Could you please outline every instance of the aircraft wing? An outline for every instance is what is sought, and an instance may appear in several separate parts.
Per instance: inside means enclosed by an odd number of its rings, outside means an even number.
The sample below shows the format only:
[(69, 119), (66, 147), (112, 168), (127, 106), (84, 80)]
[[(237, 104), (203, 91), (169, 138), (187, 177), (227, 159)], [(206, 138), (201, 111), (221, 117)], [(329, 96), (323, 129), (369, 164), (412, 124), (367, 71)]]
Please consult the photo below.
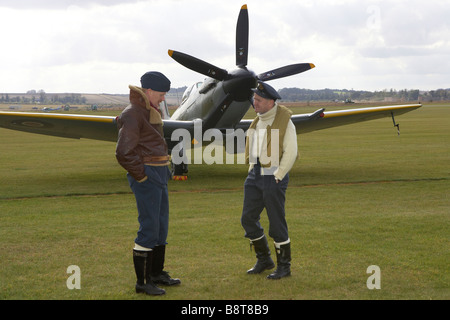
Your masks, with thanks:
[[(112, 116), (79, 115), (67, 114), (45, 113), (10, 112), (0, 112), (0, 127), (32, 133), (42, 134), (61, 137), (78, 139), (83, 138), (115, 142), (117, 139), (117, 134), (116, 117)], [(405, 105), (361, 108), (345, 110), (325, 112), (323, 108), (316, 111), (310, 114), (300, 114), (292, 116), (292, 120), (297, 129), (297, 133), (304, 133), (364, 121), (387, 117), (397, 116), (414, 110), (421, 107), (421, 103), (412, 105)], [(202, 120), (186, 121), (164, 120), (164, 133), (166, 140), (170, 140), (173, 132), (177, 129), (185, 129), (193, 136), (194, 128), (196, 121)], [(246, 131), (253, 120), (241, 120), (236, 128)]]
[(107, 141), (117, 141), (117, 129), (115, 117), (110, 116), (78, 115), (67, 114), (45, 113), (9, 112), (0, 112), (0, 127), (32, 133), (42, 134), (61, 137), (78, 139), (83, 138)]
[[(116, 142), (118, 133), (116, 122), (116, 117), (112, 116), (79, 115), (67, 114), (45, 113), (11, 112), (4, 112), (0, 111), (0, 127), (32, 133), (61, 137), (79, 139), (83, 138), (90, 139)], [(194, 126), (197, 120), (193, 121), (185, 121), (163, 120), (164, 124), (164, 134), (166, 139), (170, 139), (173, 132), (177, 129), (185, 129), (193, 136)]]
[(394, 117), (414, 110), (421, 107), (421, 104), (415, 104), (413, 105), (403, 105), (391, 106), (373, 107), (352, 109), (326, 112), (306, 121), (303, 119), (296, 119), (300, 117), (294, 115), (292, 119), (297, 129), (297, 133), (305, 133), (317, 130), (325, 129), (344, 125), (387, 117)]
[[(291, 118), (297, 130), (297, 134), (310, 132), (359, 122), (377, 119), (385, 117), (391, 117), (400, 115), (414, 110), (421, 107), (421, 104), (415, 104), (411, 105), (403, 105), (359, 108), (345, 110), (333, 111), (324, 112), (324, 107), (310, 114), (297, 114), (292, 116)], [(241, 120), (236, 128), (247, 130), (253, 120)]]

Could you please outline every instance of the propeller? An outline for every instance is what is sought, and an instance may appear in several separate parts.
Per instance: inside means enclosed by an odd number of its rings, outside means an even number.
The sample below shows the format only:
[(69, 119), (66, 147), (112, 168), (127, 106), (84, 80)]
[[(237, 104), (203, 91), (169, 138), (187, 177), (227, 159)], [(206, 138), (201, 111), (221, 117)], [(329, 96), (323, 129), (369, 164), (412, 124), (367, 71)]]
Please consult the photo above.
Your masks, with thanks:
[(285, 77), (293, 75), (304, 72), (311, 69), (315, 67), (315, 65), (311, 63), (298, 63), (300, 64), (295, 64), (286, 66), (269, 71), (257, 75), (258, 80), (265, 81), (267, 81)]
[(233, 101), (234, 99), (233, 94), (229, 93), (223, 98), (223, 99), (209, 114), (206, 118), (203, 123), (203, 130), (207, 130), (214, 127), (215, 125), (220, 119), (230, 105)]
[(249, 21), (248, 14), (247, 5), (243, 5), (241, 8), (238, 19), (236, 30), (236, 64), (239, 68), (247, 66), (248, 55)]
[(226, 70), (218, 67), (199, 59), (181, 52), (171, 50), (167, 51), (172, 58), (184, 66), (192, 70), (204, 75), (223, 82), (223, 87), (227, 95), (210, 115), (208, 122), (212, 127), (214, 121), (218, 120), (219, 115), (224, 113), (233, 100), (240, 101), (248, 100), (252, 94), (251, 89), (256, 87), (258, 81), (268, 81), (294, 75), (311, 69), (315, 67), (313, 63), (304, 63), (294, 64), (275, 69), (256, 75), (254, 72), (247, 69), (248, 57), (249, 29), (249, 21), (247, 5), (243, 5), (239, 14), (236, 29), (236, 65), (238, 69), (229, 72)]
[(184, 66), (190, 69), (199, 73), (220, 81), (225, 80), (228, 74), (229, 73), (225, 70), (217, 67), (204, 61), (194, 57), (177, 51), (169, 50), (168, 53), (172, 58)]
[[(228, 75), (227, 71), (204, 61), (184, 53), (172, 50), (169, 50), (168, 53), (173, 59), (187, 68), (217, 80), (221, 81), (226, 79)], [(236, 29), (236, 65), (240, 68), (247, 66), (248, 54), (249, 19), (248, 18), (247, 4), (241, 7)]]

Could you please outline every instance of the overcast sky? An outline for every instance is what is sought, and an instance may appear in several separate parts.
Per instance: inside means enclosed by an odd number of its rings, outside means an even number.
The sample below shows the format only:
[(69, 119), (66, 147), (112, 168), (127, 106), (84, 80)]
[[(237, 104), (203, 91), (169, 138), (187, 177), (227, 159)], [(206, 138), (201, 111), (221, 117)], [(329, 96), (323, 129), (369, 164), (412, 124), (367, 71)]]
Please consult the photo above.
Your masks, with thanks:
[(417, 89), (427, 90), (450, 87), (450, 5), (448, 0), (323, 0), (239, 0), (214, 1), (198, 0), (145, 0), (141, 1), (101, 0), (0, 0), (0, 94), (42, 89), (47, 92), (108, 93), (128, 93), (128, 84), (139, 85), (139, 77), (147, 71), (156, 70), (163, 72), (172, 80), (172, 87), (179, 87), (203, 80), (203, 76), (185, 68), (168, 56), (167, 51), (171, 49), (186, 53), (228, 70), (235, 68), (235, 35), (237, 18), (242, 4), (248, 4), (250, 32), (248, 68), (259, 73), (290, 64), (304, 62), (314, 63), (317, 68), (298, 75), (271, 81), (274, 88), (295, 87), (313, 89), (333, 88), (362, 90)]

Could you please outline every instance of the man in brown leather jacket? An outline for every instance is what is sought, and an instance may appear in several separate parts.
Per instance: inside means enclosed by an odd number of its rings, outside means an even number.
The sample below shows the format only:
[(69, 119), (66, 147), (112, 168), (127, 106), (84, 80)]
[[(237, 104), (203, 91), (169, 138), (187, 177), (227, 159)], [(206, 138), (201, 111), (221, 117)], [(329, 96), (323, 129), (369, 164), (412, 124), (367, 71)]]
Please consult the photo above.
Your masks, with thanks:
[(180, 284), (180, 279), (171, 279), (167, 272), (163, 270), (164, 266), (166, 242), (168, 231), (169, 214), (168, 191), (167, 185), (170, 177), (168, 148), (163, 133), (163, 125), (159, 105), (165, 99), (165, 95), (170, 89), (170, 80), (161, 73), (152, 71), (144, 74), (141, 78), (141, 87), (130, 86), (130, 105), (126, 107), (117, 119), (117, 123), (119, 131), (116, 149), (116, 157), (119, 163), (127, 172), (127, 176), (130, 187), (135, 195), (138, 212), (138, 220), (140, 225), (133, 250), (133, 260), (137, 278), (136, 292), (157, 295), (165, 294), (165, 290), (159, 288), (155, 284), (173, 285)]

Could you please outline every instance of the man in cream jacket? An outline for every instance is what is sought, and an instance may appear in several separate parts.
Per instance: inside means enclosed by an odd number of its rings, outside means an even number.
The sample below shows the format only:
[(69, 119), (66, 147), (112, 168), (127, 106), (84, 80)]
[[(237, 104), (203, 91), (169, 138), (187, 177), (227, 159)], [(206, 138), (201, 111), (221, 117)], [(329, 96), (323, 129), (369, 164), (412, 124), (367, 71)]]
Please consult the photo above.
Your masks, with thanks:
[(277, 257), (277, 269), (266, 277), (270, 279), (279, 279), (290, 275), (291, 249), (287, 223), (285, 217), (285, 195), (289, 179), (288, 173), (297, 159), (297, 139), (295, 126), (290, 119), (292, 112), (285, 107), (277, 104), (276, 100), (281, 98), (275, 89), (263, 82), (258, 82), (258, 86), (254, 90), (254, 106), (257, 116), (251, 124), (247, 134), (245, 159), (249, 166), (249, 171), (244, 186), (244, 202), (241, 223), (245, 231), (245, 237), (250, 238), (250, 245), (255, 247), (257, 261), (253, 268), (246, 272), (250, 274), (257, 274), (276, 267), (271, 257), (267, 239), (260, 223), (260, 215), (265, 207), (269, 221), (269, 236), (273, 238)]

